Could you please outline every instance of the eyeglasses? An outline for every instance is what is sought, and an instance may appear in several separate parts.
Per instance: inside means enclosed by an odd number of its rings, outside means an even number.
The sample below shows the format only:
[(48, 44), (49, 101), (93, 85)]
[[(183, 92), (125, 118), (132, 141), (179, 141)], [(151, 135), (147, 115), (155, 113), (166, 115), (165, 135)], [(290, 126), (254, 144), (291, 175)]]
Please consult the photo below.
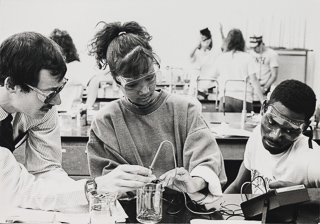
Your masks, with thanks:
[(37, 97), (38, 95), (39, 100), (46, 104), (48, 103), (59, 94), (66, 84), (68, 80), (67, 78), (64, 78), (64, 81), (62, 85), (56, 88), (56, 90), (52, 91), (48, 94), (45, 93), (41, 90), (28, 84), (24, 84), (26, 85), (34, 91), (37, 92)]
[(264, 121), (265, 126), (271, 131), (275, 130), (280, 129), (283, 136), (289, 140), (293, 141), (297, 139), (305, 128), (306, 124), (304, 120), (299, 120), (291, 119), (285, 116), (278, 111), (274, 106), (270, 105), (268, 105), (266, 110), (265, 111), (266, 118)]

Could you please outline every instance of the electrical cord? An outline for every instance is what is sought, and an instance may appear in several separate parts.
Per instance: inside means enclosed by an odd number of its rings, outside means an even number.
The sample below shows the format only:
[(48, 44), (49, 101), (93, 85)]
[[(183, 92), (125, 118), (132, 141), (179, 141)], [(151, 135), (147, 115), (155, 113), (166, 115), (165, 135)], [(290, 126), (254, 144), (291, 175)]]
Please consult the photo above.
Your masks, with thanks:
[[(244, 182), (241, 186), (240, 192), (242, 201), (244, 201), (243, 198), (243, 193), (245, 196), (247, 201), (248, 199), (249, 201), (247, 194), (245, 193), (247, 189), (247, 187), (251, 185), (257, 178), (261, 178), (262, 179), (265, 190), (265, 194), (268, 191), (267, 188), (266, 182), (264, 178), (263, 177), (259, 175), (260, 176), (257, 176), (252, 180), (249, 182)], [(246, 185), (247, 183), (247, 186), (244, 187), (244, 185)]]
[[(249, 184), (250, 186), (251, 182), (244, 182), (241, 186), (240, 192), (242, 201), (244, 201), (243, 197), (243, 193), (241, 192), (243, 192), (243, 188), (245, 184)], [(248, 198), (246, 194), (244, 194), (246, 198), (247, 201), (248, 199)]]
[[(188, 203), (192, 203), (196, 205), (199, 205), (193, 200), (187, 200), (186, 193), (184, 192), (172, 181), (171, 188), (175, 187), (182, 193), (184, 200), (184, 205), (188, 211), (194, 214), (203, 215), (210, 215), (219, 212), (223, 215), (228, 215), (227, 219), (228, 219), (234, 216), (243, 216), (243, 213), (238, 212), (242, 210), (241, 209), (239, 205), (232, 204), (224, 205), (220, 204), (220, 208), (217, 210), (216, 208), (212, 208), (208, 210), (204, 210), (204, 209), (200, 207), (203, 211), (195, 211), (188, 206)], [(169, 143), (170, 144), (172, 148), (175, 166), (175, 173), (173, 179), (174, 180), (177, 174), (177, 166), (176, 159), (174, 151), (174, 147), (172, 143), (168, 140), (164, 140), (159, 146), (157, 151), (151, 164), (149, 168), (152, 172), (153, 166), (154, 164), (162, 146), (165, 142)], [(174, 198), (170, 201), (162, 197), (162, 199), (171, 205), (176, 206), (181, 204), (181, 201), (179, 195), (178, 198), (178, 202), (174, 203), (175, 198)], [(183, 207), (183, 206), (176, 211), (168, 211), (167, 209), (166, 213), (170, 215), (175, 215), (182, 211)], [(231, 209), (226, 206), (233, 206), (231, 205), (236, 206), (240, 208), (235, 209)], [(157, 181), (149, 184), (157, 184), (161, 182), (163, 180), (154, 180)]]

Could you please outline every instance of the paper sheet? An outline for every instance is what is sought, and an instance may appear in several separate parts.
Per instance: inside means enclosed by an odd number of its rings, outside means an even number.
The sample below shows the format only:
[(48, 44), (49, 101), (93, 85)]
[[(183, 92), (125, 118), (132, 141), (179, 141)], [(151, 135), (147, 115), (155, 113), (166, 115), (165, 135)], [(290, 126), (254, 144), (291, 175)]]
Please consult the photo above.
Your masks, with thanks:
[(198, 219), (194, 219), (189, 222), (192, 224), (206, 224), (215, 223), (232, 224), (261, 224), (261, 221), (242, 220), (212, 220)]
[(228, 127), (230, 126), (226, 123), (222, 122), (221, 125), (220, 125), (216, 127), (212, 127), (211, 130), (214, 134), (220, 137), (237, 136), (245, 137), (249, 137), (252, 133), (252, 132), (246, 130), (234, 128)]
[[(90, 219), (89, 210), (88, 206), (82, 206), (82, 208), (78, 208), (77, 211), (67, 210), (69, 211), (61, 212), (57, 212), (56, 217), (56, 221), (63, 222), (67, 222), (71, 224), (88, 224)], [(125, 222), (128, 217), (121, 205), (117, 200), (116, 206), (116, 210), (114, 215), (117, 222)]]
[[(8, 222), (17, 220), (21, 221), (25, 223), (41, 224), (52, 223), (59, 223), (64, 222), (72, 224), (88, 224), (90, 219), (88, 204), (84, 206), (80, 206), (71, 208), (64, 211), (63, 212), (45, 211), (29, 209), (17, 208), (10, 209), (10, 211), (6, 217), (6, 221)], [(116, 222), (125, 222), (128, 217), (121, 205), (117, 200), (116, 206), (115, 217)]]

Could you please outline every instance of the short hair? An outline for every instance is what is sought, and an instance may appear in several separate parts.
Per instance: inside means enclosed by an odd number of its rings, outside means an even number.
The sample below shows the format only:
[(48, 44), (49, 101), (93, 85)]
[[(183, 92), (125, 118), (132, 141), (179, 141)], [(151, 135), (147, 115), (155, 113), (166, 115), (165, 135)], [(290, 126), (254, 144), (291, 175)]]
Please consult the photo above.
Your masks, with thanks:
[(146, 29), (136, 22), (133, 21), (122, 24), (118, 22), (111, 23), (99, 22), (104, 24), (104, 27), (99, 31), (96, 34), (89, 45), (89, 50), (90, 54), (95, 56), (100, 69), (105, 68), (108, 64), (111, 73), (114, 78), (119, 75), (124, 75), (129, 74), (134, 77), (140, 74), (148, 71), (150, 63), (154, 58), (154, 54), (151, 46), (149, 42), (152, 38), (146, 30)]
[(212, 40), (212, 36), (210, 30), (207, 28), (200, 30), (200, 34), (204, 36), (208, 39), (211, 39), (211, 43), (209, 45), (210, 50), (211, 49), (213, 45)]
[(244, 52), (245, 50), (245, 41), (242, 33), (240, 29), (233, 29), (231, 30), (230, 30), (225, 40), (226, 44), (226, 52), (232, 51), (236, 51), (236, 50)]
[(69, 63), (75, 61), (80, 61), (79, 55), (76, 48), (72, 38), (67, 31), (58, 29), (57, 28), (53, 30), (49, 37), (54, 41), (61, 47), (67, 63)]
[(60, 82), (67, 71), (67, 68), (59, 46), (52, 40), (36, 32), (21, 32), (23, 33), (14, 34), (3, 41), (0, 47), (0, 84), (3, 85), (6, 78), (10, 76), (10, 84), (15, 85), (20, 85), (23, 91), (29, 92), (30, 88), (26, 85), (38, 86), (40, 70), (45, 69), (49, 70), (51, 75), (56, 77)]
[(211, 34), (210, 30), (207, 28), (200, 30), (200, 34), (208, 38), (211, 38), (212, 37)]
[(313, 115), (315, 110), (316, 102), (316, 97), (314, 91), (309, 86), (302, 82), (297, 80), (289, 79), (291, 80), (286, 80), (282, 82), (278, 85), (276, 87), (271, 94), (270, 98), (269, 103), (279, 102), (292, 111), (301, 114), (305, 114), (305, 120), (308, 121)]

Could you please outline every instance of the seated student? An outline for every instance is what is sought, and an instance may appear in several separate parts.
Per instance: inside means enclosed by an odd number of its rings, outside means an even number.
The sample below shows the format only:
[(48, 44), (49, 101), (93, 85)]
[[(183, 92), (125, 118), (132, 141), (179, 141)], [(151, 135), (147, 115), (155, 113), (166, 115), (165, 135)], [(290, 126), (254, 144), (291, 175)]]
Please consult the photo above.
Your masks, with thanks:
[(320, 187), (320, 168), (319, 164), (320, 148), (314, 140), (309, 144), (308, 138), (301, 133), (306, 130), (310, 123), (309, 119), (312, 117), (315, 110), (316, 100), (315, 94), (311, 88), (302, 82), (295, 80), (286, 80), (279, 84), (272, 93), (269, 101), (264, 103), (261, 110), (262, 114), (261, 124), (255, 128), (247, 143), (244, 156), (244, 160), (235, 181), (225, 190), (225, 193), (239, 193), (243, 184), (248, 181), (252, 181), (252, 193), (256, 194), (265, 193), (265, 184), (267, 189), (294, 185), (303, 184), (307, 187)]
[[(93, 180), (84, 179), (76, 181), (70, 178), (62, 168), (61, 140), (58, 122), (58, 115), (55, 105), (59, 105), (61, 101), (59, 94), (68, 80), (64, 78), (66, 71), (66, 65), (59, 46), (52, 40), (38, 33), (32, 32), (23, 32), (11, 36), (4, 40), (0, 47), (0, 182), (0, 207), (9, 207), (11, 203), (18, 207), (48, 210), (61, 210), (71, 207), (88, 204), (85, 189), (93, 185)], [(121, 166), (112, 173), (95, 179), (97, 190), (101, 192), (107, 192), (111, 189), (118, 192), (132, 190), (149, 182), (151, 178), (147, 177), (149, 170), (140, 166), (133, 167)], [(17, 162), (12, 153), (24, 139), (26, 156), (25, 167)]]
[[(162, 90), (156, 90), (156, 77), (160, 67), (159, 62), (149, 43), (151, 37), (144, 27), (135, 22), (128, 22), (123, 24), (117, 23), (106, 23), (103, 29), (96, 34), (91, 43), (91, 52), (99, 62), (109, 66), (115, 82), (119, 85), (124, 97), (110, 103), (101, 109), (92, 122), (87, 149), (91, 175), (95, 177), (106, 174), (122, 164), (140, 165), (146, 167), (150, 166), (160, 145), (164, 141), (169, 141), (173, 144), (173, 150), (170, 143), (163, 143), (153, 167), (153, 175), (164, 180), (164, 185), (179, 191), (187, 192), (191, 199), (201, 204), (208, 203), (213, 201), (222, 194), (221, 185), (226, 184), (226, 177), (222, 155), (214, 137), (193, 101), (178, 95), (168, 93)], [(175, 177), (175, 165), (172, 149), (175, 155), (178, 169)]]

